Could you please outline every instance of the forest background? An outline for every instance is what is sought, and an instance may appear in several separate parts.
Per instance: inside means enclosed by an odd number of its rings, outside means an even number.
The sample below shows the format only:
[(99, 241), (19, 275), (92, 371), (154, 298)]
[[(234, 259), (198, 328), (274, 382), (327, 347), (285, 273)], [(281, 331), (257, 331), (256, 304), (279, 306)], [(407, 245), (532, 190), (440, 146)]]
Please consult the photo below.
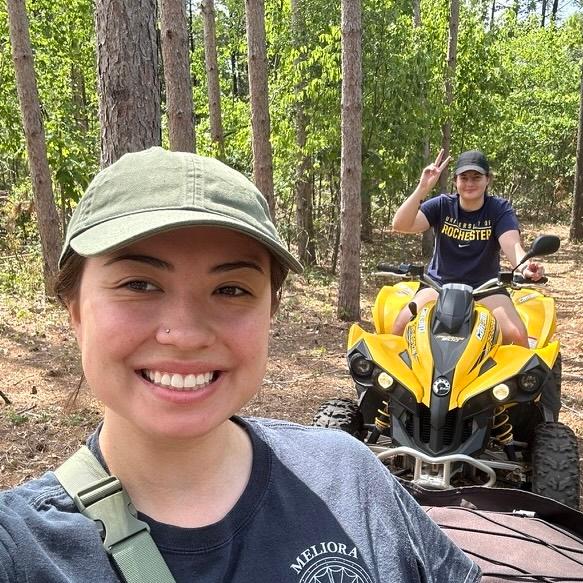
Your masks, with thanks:
[[(443, 144), (445, 126), (451, 131), (448, 147), (454, 157), (465, 149), (480, 148), (488, 154), (495, 172), (493, 191), (512, 200), (529, 240), (543, 229), (568, 237), (565, 225), (573, 221), (576, 160), (583, 63), (583, 18), (578, 0), (513, 2), (473, 0), (460, 2), (455, 73), (451, 78), (451, 0), (369, 0), (362, 4), (362, 175), (359, 186), (365, 307), (369, 307), (378, 283), (366, 279), (378, 259), (420, 260), (420, 238), (399, 238), (390, 232), (391, 215), (416, 184), (421, 171)], [(352, 393), (343, 358), (347, 326), (334, 317), (341, 235), (342, 149), (342, 42), (340, 1), (304, 0), (278, 1), (266, 0), (264, 11), (273, 181), (278, 228), (292, 249), (297, 249), (307, 226), (298, 220), (298, 182), (307, 183), (312, 253), (305, 276), (293, 279), (273, 331), (273, 360), (260, 401), (250, 406), (249, 413), (308, 421), (319, 398)], [(80, 372), (78, 355), (62, 312), (46, 301), (42, 278), (43, 264), (9, 38), (7, 7), (2, 3), (0, 11), (0, 366), (4, 389), (0, 425), (4, 454), (0, 459), (0, 485), (11, 485), (64, 457), (99, 415), (94, 403), (80, 402), (80, 413), (64, 413), (61, 403)], [(70, 0), (66, 5), (45, 0), (29, 0), (26, 5), (54, 196), (63, 225), (100, 163), (99, 77), (96, 65), (95, 6), (86, 0)], [(245, 2), (230, 0), (215, 4), (216, 41), (223, 131), (221, 142), (213, 138), (205, 63), (204, 19), (198, 3), (186, 1), (189, 53), (197, 153), (218, 156), (250, 177), (254, 168)], [(583, 324), (576, 311), (582, 293), (569, 274), (580, 264), (582, 245), (568, 243), (553, 272), (559, 284), (550, 293), (564, 294), (559, 303), (559, 332), (565, 339), (567, 372), (573, 382), (565, 400), (568, 421), (583, 436), (581, 378), (583, 342), (579, 331)], [(162, 112), (158, 141), (169, 146), (167, 85), (162, 82), (159, 96)], [(59, 450), (68, 431), (72, 439)]]
[[(457, 61), (451, 105), (444, 100), (444, 77), (447, 61), (449, 3), (442, 0), (423, 0), (416, 6), (405, 0), (369, 0), (362, 7), (362, 238), (366, 241), (387, 234), (394, 210), (414, 187), (421, 170), (440, 147), (444, 123), (452, 121), (451, 153), (478, 147), (488, 153), (495, 171), (494, 191), (511, 199), (522, 220), (569, 221), (574, 180), (583, 39), (583, 18), (575, 3), (517, 2), (505, 7), (490, 0), (463, 1), (460, 7)], [(340, 122), (341, 72), (340, 3), (327, 0), (304, 0), (300, 33), (292, 28), (291, 4), (280, 0), (266, 0), (265, 19), (274, 180), (279, 228), (292, 246), (297, 242), (298, 230), (294, 214), (294, 190), (299, 156), (307, 158), (313, 210), (315, 261), (323, 266), (335, 268), (339, 236), (341, 132)], [(63, 224), (98, 166), (100, 146), (93, 4), (85, 0), (72, 0), (65, 5), (44, 0), (28, 1), (31, 40), (55, 195)], [(6, 5), (0, 5), (0, 225), (4, 230), (0, 250), (15, 257), (24, 249), (38, 258), (31, 189), (8, 34)], [(216, 5), (216, 32), (225, 161), (250, 176), (253, 168), (244, 2), (229, 0)], [(202, 15), (197, 4), (188, 2), (187, 10), (197, 149), (200, 154), (217, 154), (217, 144), (210, 139)], [(0, 277), (0, 289), (13, 287), (16, 266), (4, 265)], [(295, 118), (299, 108), (306, 119), (305, 143), (298, 147)], [(168, 145), (166, 118), (162, 117), (161, 142)], [(166, 107), (162, 86), (162, 111)]]

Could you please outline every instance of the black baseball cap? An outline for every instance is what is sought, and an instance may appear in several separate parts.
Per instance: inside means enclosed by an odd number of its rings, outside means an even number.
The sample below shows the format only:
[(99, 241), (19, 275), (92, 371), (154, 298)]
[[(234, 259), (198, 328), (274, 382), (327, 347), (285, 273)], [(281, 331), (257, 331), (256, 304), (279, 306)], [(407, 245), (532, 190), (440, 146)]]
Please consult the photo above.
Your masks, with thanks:
[(476, 171), (484, 175), (490, 175), (490, 166), (488, 161), (484, 154), (477, 150), (472, 150), (461, 153), (456, 162), (454, 174), (457, 176), (462, 173), (471, 170)]

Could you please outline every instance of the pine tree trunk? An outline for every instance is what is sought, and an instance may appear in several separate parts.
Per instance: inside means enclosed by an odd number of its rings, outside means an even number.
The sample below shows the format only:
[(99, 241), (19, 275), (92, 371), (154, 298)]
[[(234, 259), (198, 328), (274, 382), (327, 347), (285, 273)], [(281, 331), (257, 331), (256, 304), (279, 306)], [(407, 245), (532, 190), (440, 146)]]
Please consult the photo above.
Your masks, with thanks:
[(572, 241), (583, 241), (583, 66), (582, 64), (581, 73), (580, 96), (579, 121), (577, 143), (575, 177), (574, 186), (572, 211), (569, 238)]
[[(84, 133), (88, 132), (89, 126), (87, 111), (87, 100), (85, 79), (82, 68), (76, 60), (72, 60), (70, 68), (70, 81), (72, 101), (74, 108), (74, 117), (78, 128)], [(71, 42), (76, 56), (80, 45), (76, 39), (72, 39)]]
[[(432, 228), (423, 232), (422, 237), (421, 248), (423, 257), (430, 257), (433, 251), (434, 243), (434, 236)], [(415, 29), (420, 29), (422, 24), (420, 0), (413, 0), (413, 20)], [(423, 154), (423, 166), (425, 167), (429, 164), (430, 156), (430, 146), (428, 133), (424, 135), (422, 146)], [(425, 90), (421, 97), (422, 106), (425, 111), (427, 108), (427, 96)]]
[(546, 18), (547, 6), (548, 0), (542, 0), (541, 9), (541, 27), (544, 27), (546, 23)]
[[(298, 231), (298, 253), (300, 261), (305, 265), (314, 265), (316, 261), (313, 220), (313, 194), (311, 177), (312, 173), (311, 157), (305, 154), (308, 119), (305, 113), (305, 106), (303, 100), (295, 104), (295, 117), (296, 143), (298, 151), (298, 156), (294, 186), (294, 197), (296, 209), (296, 224)], [(292, 34), (294, 48), (299, 52), (305, 44), (305, 15), (304, 6), (305, 0), (292, 0), (291, 4), (292, 20)], [(306, 83), (305, 78), (302, 78), (295, 87), (296, 96), (304, 90)], [(300, 63), (305, 59), (304, 53), (300, 53), (295, 62), (295, 67), (299, 68)]]
[(495, 20), (496, 6), (496, 0), (492, 0), (491, 10), (490, 15), (490, 22), (489, 27), (490, 31), (493, 29)]
[(272, 149), (270, 139), (270, 118), (268, 100), (268, 66), (266, 52), (266, 46), (264, 12), (264, 0), (245, 0), (248, 53), (249, 88), (251, 105), (252, 146), (253, 156), (253, 172), (255, 184), (265, 197), (268, 203), (272, 217), (275, 221), (275, 205), (273, 179), (273, 172)]
[(342, 50), (342, 78), (341, 133), (342, 137), (341, 152), (341, 202), (340, 269), (339, 292), (337, 313), (339, 318), (345, 320), (360, 320), (360, 259), (361, 187), (362, 164), (361, 160), (362, 140), (362, 82), (361, 55), (362, 33), (360, 0), (342, 0), (341, 12)]
[(189, 55), (188, 28), (186, 12), (186, 7), (183, 0), (160, 0), (160, 12), (161, 44), (166, 92), (166, 100), (170, 149), (174, 151), (191, 152), (196, 152), (195, 129)]
[(557, 0), (553, 0), (553, 3), (551, 13), (551, 23), (552, 23), (556, 22), (557, 14), (558, 13), (559, 1)]
[(35, 203), (37, 221), (43, 256), (43, 272), (45, 292), (48, 296), (53, 296), (53, 285), (58, 267), (58, 260), (62, 243), (59, 217), (54, 198), (50, 171), (48, 163), (44, 129), (34, 68), (34, 62), (29, 33), (29, 24), (24, 0), (8, 0), (7, 4), (9, 20), (10, 38), (15, 71), (18, 96), (22, 114), (23, 125), (26, 141), (29, 167)]
[(139, 151), (161, 143), (159, 63), (156, 29), (156, 0), (96, 0), (95, 13), (97, 46), (98, 89), (100, 98), (99, 113), (101, 132), (101, 168), (106, 167), (128, 152)]
[[(457, 42), (459, 23), (459, 0), (451, 0), (450, 6), (448, 43), (447, 56), (447, 64), (444, 83), (445, 87), (445, 97), (444, 101), (446, 113), (446, 117), (442, 129), (442, 148), (444, 151), (444, 159), (450, 154), (452, 125), (451, 114), (451, 110), (454, 99), (454, 94), (453, 90), (456, 72), (457, 46)], [(441, 174), (439, 182), (440, 188), (442, 192), (446, 192), (448, 188), (449, 173), (447, 167)]]
[(224, 159), (225, 155), (224, 148), (224, 137), (221, 112), (221, 102), (216, 43), (215, 15), (214, 0), (203, 0), (201, 6), (203, 17), (205, 56), (205, 61), (207, 76), (210, 128), (211, 140), (216, 144), (220, 158)]

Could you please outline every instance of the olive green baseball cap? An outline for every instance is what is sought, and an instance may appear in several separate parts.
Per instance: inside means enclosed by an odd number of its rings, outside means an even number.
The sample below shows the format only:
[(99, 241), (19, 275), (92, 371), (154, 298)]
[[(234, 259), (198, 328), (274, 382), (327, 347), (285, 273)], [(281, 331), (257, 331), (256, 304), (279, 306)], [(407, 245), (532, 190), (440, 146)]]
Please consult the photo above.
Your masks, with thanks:
[(113, 164), (98, 173), (77, 205), (69, 223), (59, 265), (74, 251), (82, 256), (91, 257), (115, 250), (138, 240), (166, 231), (189, 226), (213, 226), (233, 230), (249, 236), (263, 244), (283, 266), (300, 274), (302, 266), (285, 247), (271, 219), (266, 201), (258, 189), (243, 175), (218, 160), (189, 153), (167, 151), (157, 146), (147, 150), (126, 154)]

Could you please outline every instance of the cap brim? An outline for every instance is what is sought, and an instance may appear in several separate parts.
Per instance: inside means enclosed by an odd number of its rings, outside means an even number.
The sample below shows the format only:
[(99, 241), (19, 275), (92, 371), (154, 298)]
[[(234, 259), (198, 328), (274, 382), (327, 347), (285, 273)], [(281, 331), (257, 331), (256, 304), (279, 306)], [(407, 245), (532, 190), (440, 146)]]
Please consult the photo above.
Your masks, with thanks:
[(460, 168), (456, 168), (455, 173), (456, 176), (464, 172), (469, 171), (476, 171), (480, 173), (481, 174), (486, 175), (487, 173), (485, 169), (478, 165), (469, 164), (467, 165), (461, 166)]
[[(285, 266), (297, 273), (301, 273), (303, 269), (302, 265), (281, 245), (259, 230), (252, 227), (231, 217), (203, 211), (187, 210), (155, 210), (124, 216), (96, 225), (85, 231), (74, 236), (69, 242), (69, 246), (80, 255), (90, 257), (110, 252), (142, 239), (170, 230), (192, 226), (209, 226), (225, 228), (247, 235), (266, 246)], [(67, 254), (66, 249), (61, 258), (61, 263)]]

